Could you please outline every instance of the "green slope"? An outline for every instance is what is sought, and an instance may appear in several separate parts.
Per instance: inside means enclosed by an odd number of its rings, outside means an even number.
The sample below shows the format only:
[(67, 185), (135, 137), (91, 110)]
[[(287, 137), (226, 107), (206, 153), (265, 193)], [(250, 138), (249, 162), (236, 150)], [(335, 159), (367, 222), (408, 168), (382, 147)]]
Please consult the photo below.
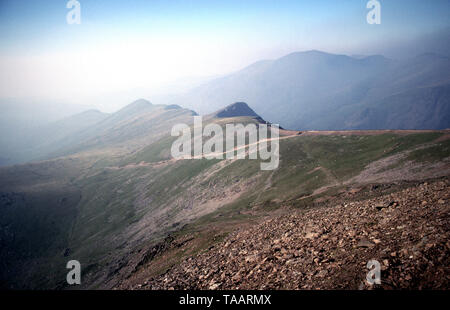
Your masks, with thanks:
[[(204, 159), (170, 160), (170, 149), (173, 139), (166, 131), (140, 150), (119, 156), (108, 152), (91, 155), (74, 154), (70, 157), (29, 165), (4, 168), (0, 169), (0, 193), (2, 198), (0, 206), (2, 262), (9, 272), (2, 272), (2, 282), (5, 287), (20, 287), (43, 288), (65, 287), (65, 262), (71, 259), (78, 259), (83, 265), (83, 288), (114, 287), (121, 278), (132, 272), (137, 259), (143, 255), (148, 247), (174, 232), (200, 228), (216, 223), (226, 223), (231, 220), (252, 220), (254, 210), (270, 211), (287, 204), (302, 207), (310, 201), (310, 196), (320, 196), (343, 187), (345, 183), (375, 161), (408, 151), (408, 160), (431, 163), (440, 162), (450, 156), (447, 140), (435, 141), (445, 132), (408, 133), (313, 135), (299, 135), (280, 140), (280, 167), (273, 171), (260, 171), (260, 160), (208, 160)], [(251, 118), (237, 118), (230, 121), (249, 123), (257, 121)], [(231, 119), (210, 119), (205, 122), (216, 122), (222, 125)], [(25, 271), (20, 265), (31, 266)]]

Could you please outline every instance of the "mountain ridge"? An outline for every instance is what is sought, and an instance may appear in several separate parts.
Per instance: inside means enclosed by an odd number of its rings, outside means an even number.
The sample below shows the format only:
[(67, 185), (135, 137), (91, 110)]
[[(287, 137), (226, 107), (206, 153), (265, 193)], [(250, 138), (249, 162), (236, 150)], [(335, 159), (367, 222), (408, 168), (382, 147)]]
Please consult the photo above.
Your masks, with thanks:
[[(450, 64), (447, 57), (431, 53), (421, 55), (401, 61), (389, 59), (381, 55), (372, 55), (357, 57), (327, 53), (314, 50), (302, 52), (294, 52), (274, 60), (265, 60), (254, 63), (237, 72), (212, 80), (168, 101), (172, 104), (177, 104), (194, 109), (201, 114), (213, 113), (230, 102), (244, 101), (251, 105), (264, 120), (280, 124), (287, 128), (301, 130), (403, 129), (400, 123), (391, 122), (389, 128), (372, 127), (372, 123), (360, 123), (359, 128), (347, 127), (345, 120), (355, 117), (370, 105), (374, 108), (379, 105), (384, 107), (383, 113), (394, 119), (398, 116), (390, 113), (395, 104), (381, 104), (381, 101), (394, 95), (408, 92), (428, 86), (438, 86), (450, 84)], [(411, 129), (440, 129), (449, 127), (450, 125), (424, 127), (421, 121), (414, 122), (417, 116), (412, 112), (407, 112)], [(432, 98), (424, 100), (422, 104), (432, 110)], [(441, 119), (438, 124), (446, 123), (446, 119)]]

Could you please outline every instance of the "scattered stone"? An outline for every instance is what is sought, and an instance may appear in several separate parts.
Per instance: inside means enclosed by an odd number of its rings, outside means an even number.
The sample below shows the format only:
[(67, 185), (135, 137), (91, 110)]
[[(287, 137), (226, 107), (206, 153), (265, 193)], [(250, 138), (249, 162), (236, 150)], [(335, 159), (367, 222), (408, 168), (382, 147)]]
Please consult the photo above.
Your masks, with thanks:
[(374, 246), (374, 244), (368, 240), (366, 239), (362, 239), (357, 243), (357, 247), (370, 248)]
[[(387, 289), (448, 289), (450, 285), (450, 205), (445, 201), (450, 195), (450, 181), (446, 178), (424, 184), (417, 184), (391, 193), (360, 201), (339, 201), (332, 204), (305, 210), (291, 211), (266, 219), (251, 227), (240, 228), (228, 235), (224, 241), (208, 251), (189, 258), (168, 270), (165, 274), (149, 279), (147, 285), (140, 289), (268, 289), (373, 289), (366, 281), (367, 262), (374, 259), (381, 263), (383, 281), (378, 288)], [(380, 209), (387, 212), (375, 212)]]

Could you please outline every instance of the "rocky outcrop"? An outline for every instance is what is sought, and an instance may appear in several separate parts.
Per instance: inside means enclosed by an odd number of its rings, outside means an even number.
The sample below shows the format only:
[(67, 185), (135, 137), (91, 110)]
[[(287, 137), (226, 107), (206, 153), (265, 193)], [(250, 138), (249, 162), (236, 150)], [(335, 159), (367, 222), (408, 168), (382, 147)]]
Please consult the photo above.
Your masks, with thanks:
[(217, 118), (224, 118), (233, 117), (248, 116), (253, 117), (260, 118), (259, 115), (254, 112), (246, 103), (242, 102), (236, 102), (236, 103), (229, 105), (226, 107), (214, 113), (213, 116)]

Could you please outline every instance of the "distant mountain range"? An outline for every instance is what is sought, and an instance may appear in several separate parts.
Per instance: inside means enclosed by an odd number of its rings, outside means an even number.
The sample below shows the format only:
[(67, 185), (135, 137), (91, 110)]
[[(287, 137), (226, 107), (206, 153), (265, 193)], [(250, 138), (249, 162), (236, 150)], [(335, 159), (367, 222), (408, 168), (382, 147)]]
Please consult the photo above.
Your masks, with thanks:
[[(48, 102), (35, 99), (16, 99), (0, 98), (0, 165), (6, 165), (21, 162), (30, 156), (26, 154), (34, 144), (41, 142), (41, 138), (52, 140), (52, 134), (59, 135), (61, 130), (64, 132), (70, 131), (73, 126), (82, 127), (75, 118), (73, 123), (71, 120), (74, 115), (80, 114), (81, 119), (85, 116), (84, 112), (91, 110), (93, 108), (85, 105), (63, 104), (59, 102)], [(49, 136), (46, 128), (54, 127)], [(37, 134), (42, 131), (42, 136)]]
[[(41, 160), (88, 151), (103, 149), (125, 150), (129, 151), (150, 143), (158, 138), (160, 134), (169, 131), (174, 124), (181, 122), (190, 122), (195, 112), (173, 105), (154, 105), (145, 99), (139, 99), (112, 114), (108, 114), (95, 110), (90, 110), (36, 127), (29, 131), (16, 135), (16, 144), (1, 148), (0, 159), (0, 165), (8, 165), (32, 161)], [(10, 131), (10, 135), (14, 135), (14, 131)]]
[(211, 80), (182, 94), (172, 95), (166, 100), (161, 100), (164, 104), (155, 105), (144, 99), (137, 100), (115, 113), (106, 114), (93, 109), (57, 120), (45, 118), (50, 112), (41, 111), (34, 120), (33, 115), (10, 104), (5, 106), (5, 114), (1, 116), (0, 155), (0, 165), (7, 165), (51, 158), (107, 147), (129, 151), (151, 142), (177, 122), (184, 121), (197, 113), (221, 117), (252, 116), (281, 126), (286, 129), (307, 130), (403, 129), (441, 129), (450, 128), (450, 58), (430, 53), (425, 54), (402, 61), (394, 61), (381, 56), (350, 56), (330, 54), (318, 51), (296, 52), (276, 60), (266, 60), (255, 63), (236, 73)]
[(291, 129), (304, 130), (384, 129), (440, 129), (450, 127), (450, 58), (430, 53), (421, 55), (404, 61), (391, 60), (379, 55), (373, 56), (350, 56), (330, 54), (318, 51), (295, 52), (276, 60), (268, 60), (255, 63), (236, 73), (210, 81), (166, 102), (191, 108), (201, 114), (208, 114), (232, 102), (245, 101), (265, 119)]

